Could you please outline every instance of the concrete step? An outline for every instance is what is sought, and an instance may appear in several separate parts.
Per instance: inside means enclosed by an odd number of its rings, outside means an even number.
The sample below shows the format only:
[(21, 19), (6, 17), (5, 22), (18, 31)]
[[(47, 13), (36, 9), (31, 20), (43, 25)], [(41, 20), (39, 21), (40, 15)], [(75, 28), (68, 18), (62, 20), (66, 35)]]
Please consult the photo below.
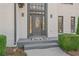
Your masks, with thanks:
[(36, 44), (40, 44), (44, 43), (42, 44), (47, 43), (57, 43), (57, 40), (19, 40), (17, 43), (18, 47), (23, 47), (25, 45), (29, 45)]
[(33, 49), (41, 49), (54, 47), (58, 47), (58, 44), (56, 43), (44, 43), (38, 44), (40, 43), (36, 44), (26, 45), (24, 45), (24, 49), (26, 50)]
[(31, 40), (27, 39), (29, 40), (25, 39), (22, 39), (17, 42), (19, 43), (23, 43), (27, 44), (32, 43), (41, 43), (39, 42), (44, 43), (55, 42), (57, 42), (57, 40)]

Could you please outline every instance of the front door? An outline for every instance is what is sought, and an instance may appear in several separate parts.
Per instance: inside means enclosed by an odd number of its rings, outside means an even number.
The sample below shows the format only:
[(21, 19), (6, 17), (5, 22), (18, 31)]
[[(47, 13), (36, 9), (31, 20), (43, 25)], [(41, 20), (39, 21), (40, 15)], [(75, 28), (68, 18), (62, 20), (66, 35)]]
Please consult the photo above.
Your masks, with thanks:
[(32, 15), (32, 35), (36, 35), (34, 36), (39, 35), (41, 35), (42, 29), (42, 22), (43, 18), (42, 15)]
[(27, 4), (27, 12), (28, 10), (27, 17), (28, 15), (27, 19), (27, 23), (28, 27), (27, 25), (28, 31), (27, 29), (28, 35), (28, 37), (34, 36), (32, 37), (39, 36), (47, 36), (47, 4), (43, 3), (29, 3), (31, 4)]

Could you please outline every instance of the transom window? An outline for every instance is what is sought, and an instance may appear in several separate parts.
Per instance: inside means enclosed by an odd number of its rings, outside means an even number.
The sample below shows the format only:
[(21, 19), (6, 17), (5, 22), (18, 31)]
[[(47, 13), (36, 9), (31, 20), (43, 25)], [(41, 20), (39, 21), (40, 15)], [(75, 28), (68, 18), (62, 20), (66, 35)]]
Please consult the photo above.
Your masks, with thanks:
[(46, 6), (45, 8), (46, 4), (44, 3), (29, 3), (28, 6), (30, 12), (28, 13), (33, 14), (43, 14), (44, 15), (45, 14), (45, 10)]
[(31, 3), (30, 5), (30, 9), (33, 10), (44, 10), (44, 8), (45, 4), (41, 3)]

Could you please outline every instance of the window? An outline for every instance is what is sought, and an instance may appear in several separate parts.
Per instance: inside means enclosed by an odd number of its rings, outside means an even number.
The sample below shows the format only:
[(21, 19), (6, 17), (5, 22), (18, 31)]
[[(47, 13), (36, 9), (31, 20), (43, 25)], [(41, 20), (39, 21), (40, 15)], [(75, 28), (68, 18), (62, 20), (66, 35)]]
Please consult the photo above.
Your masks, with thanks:
[(71, 31), (72, 33), (75, 32), (75, 17), (73, 16), (71, 16)]
[(25, 7), (24, 6), (24, 3), (18, 3), (18, 7), (21, 8)]
[(58, 16), (58, 32), (61, 33), (63, 32), (63, 16)]
[(73, 5), (73, 3), (64, 3), (62, 4), (69, 5)]
[(46, 4), (40, 3), (31, 3), (30, 5), (30, 9), (35, 10), (44, 10), (44, 5)]
[(45, 14), (45, 8), (46, 4), (44, 3), (29, 3), (28, 6), (30, 12), (28, 13), (33, 14)]

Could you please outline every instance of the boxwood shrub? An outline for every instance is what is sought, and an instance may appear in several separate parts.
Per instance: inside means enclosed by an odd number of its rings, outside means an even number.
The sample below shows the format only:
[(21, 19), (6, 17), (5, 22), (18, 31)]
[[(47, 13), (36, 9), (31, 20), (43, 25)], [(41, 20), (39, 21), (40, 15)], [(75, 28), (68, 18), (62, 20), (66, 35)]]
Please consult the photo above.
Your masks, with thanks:
[(79, 35), (73, 34), (62, 34), (58, 36), (60, 37), (59, 38), (58, 42), (60, 47), (66, 51), (77, 50), (79, 49)]
[(76, 34), (78, 34), (79, 36), (79, 16), (78, 18), (77, 29)]
[(6, 36), (4, 35), (0, 35), (0, 56), (4, 56), (6, 53)]

